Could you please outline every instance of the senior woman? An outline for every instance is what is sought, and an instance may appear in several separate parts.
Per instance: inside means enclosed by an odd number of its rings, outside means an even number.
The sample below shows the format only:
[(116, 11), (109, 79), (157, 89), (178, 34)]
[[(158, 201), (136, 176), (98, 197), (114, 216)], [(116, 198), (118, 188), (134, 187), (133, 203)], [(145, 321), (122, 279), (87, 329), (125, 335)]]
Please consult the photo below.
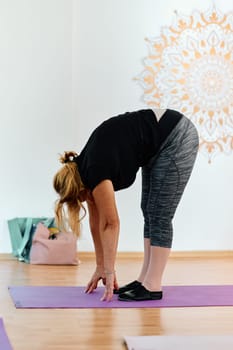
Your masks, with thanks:
[[(80, 234), (81, 209), (85, 200), (88, 208), (90, 229), (93, 239), (96, 257), (96, 268), (86, 288), (86, 293), (92, 293), (97, 287), (100, 280), (104, 282), (105, 288), (102, 301), (111, 301), (113, 293), (118, 294), (119, 300), (126, 301), (154, 300), (162, 298), (162, 277), (171, 250), (173, 235), (172, 220), (193, 168), (197, 153), (199, 141), (196, 129), (192, 122), (179, 112), (169, 109), (143, 109), (138, 111), (128, 112), (109, 118), (99, 125), (92, 133), (80, 153), (66, 152), (59, 158), (63, 166), (54, 177), (54, 187), (59, 196), (55, 209), (56, 218), (59, 226), (63, 228), (67, 219), (70, 228), (78, 235)], [(140, 273), (133, 281), (124, 286), (119, 288), (115, 270), (115, 266), (120, 224), (115, 197), (115, 192), (127, 188), (132, 185), (140, 168), (142, 169), (142, 191), (141, 206), (144, 219), (144, 257)]]

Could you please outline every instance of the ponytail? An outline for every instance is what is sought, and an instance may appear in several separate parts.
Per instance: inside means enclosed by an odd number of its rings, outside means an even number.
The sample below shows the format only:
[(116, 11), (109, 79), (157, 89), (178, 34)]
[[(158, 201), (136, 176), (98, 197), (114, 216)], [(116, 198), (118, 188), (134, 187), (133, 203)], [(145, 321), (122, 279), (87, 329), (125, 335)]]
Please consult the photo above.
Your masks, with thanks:
[[(75, 159), (78, 155), (74, 152), (64, 152), (64, 154), (60, 156), (60, 161), (64, 166), (58, 171), (54, 177), (53, 182), (53, 186), (55, 190), (59, 195), (59, 199), (55, 203), (55, 218), (57, 226), (61, 230), (67, 230), (70, 228), (79, 238), (81, 229), (81, 220), (86, 216), (86, 210), (82, 203), (80, 199), (80, 194), (85, 188), (82, 182)], [(80, 218), (80, 211), (85, 212)]]

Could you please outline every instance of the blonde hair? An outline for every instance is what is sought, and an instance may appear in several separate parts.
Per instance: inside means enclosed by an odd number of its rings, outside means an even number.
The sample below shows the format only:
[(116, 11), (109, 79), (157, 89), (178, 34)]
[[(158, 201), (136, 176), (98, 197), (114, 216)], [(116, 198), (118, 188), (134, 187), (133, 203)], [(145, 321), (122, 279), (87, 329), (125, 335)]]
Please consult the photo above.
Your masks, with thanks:
[[(81, 220), (85, 217), (86, 211), (80, 199), (80, 193), (85, 190), (85, 188), (82, 182), (75, 159), (78, 155), (74, 151), (69, 151), (60, 156), (60, 162), (65, 165), (55, 174), (53, 181), (53, 186), (59, 197), (55, 204), (55, 217), (56, 223), (59, 229), (63, 230), (67, 230), (68, 226), (79, 238), (80, 232)], [(82, 209), (84, 213), (80, 219), (80, 212)]]

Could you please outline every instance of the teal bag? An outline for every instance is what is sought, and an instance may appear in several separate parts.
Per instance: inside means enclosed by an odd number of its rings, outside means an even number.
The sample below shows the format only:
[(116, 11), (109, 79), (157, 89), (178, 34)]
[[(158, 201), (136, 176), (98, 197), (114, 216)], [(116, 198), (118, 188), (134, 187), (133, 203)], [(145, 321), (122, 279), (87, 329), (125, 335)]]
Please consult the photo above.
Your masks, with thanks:
[(35, 218), (29, 217), (27, 218), (17, 218), (11, 219), (7, 221), (9, 230), (13, 256), (17, 257), (19, 261), (30, 263), (30, 252), (32, 241), (37, 225), (41, 222), (47, 227), (55, 227), (55, 218), (49, 218), (45, 217)]

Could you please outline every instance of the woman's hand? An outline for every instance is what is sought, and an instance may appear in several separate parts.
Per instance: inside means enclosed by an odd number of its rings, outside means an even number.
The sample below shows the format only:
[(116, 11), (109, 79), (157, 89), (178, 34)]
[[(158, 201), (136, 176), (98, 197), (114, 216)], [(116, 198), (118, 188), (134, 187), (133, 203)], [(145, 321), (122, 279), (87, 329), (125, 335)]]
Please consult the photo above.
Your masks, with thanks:
[(105, 286), (105, 290), (103, 296), (102, 295), (101, 301), (109, 301), (112, 299), (113, 295), (113, 290), (119, 288), (118, 285), (115, 272), (105, 272), (105, 279), (103, 279), (103, 282)]
[(88, 293), (88, 294), (93, 292), (97, 287), (100, 280), (103, 280), (103, 284), (105, 279), (104, 269), (103, 267), (99, 267), (97, 266), (95, 271), (91, 279), (87, 285), (85, 292)]
[(103, 268), (101, 267), (97, 267), (93, 275), (86, 288), (85, 292), (89, 294), (93, 292), (97, 287), (100, 280), (102, 280), (102, 281), (105, 286), (105, 290), (103, 295), (101, 299), (101, 301), (109, 301), (112, 299), (113, 293), (113, 289), (119, 289), (118, 285), (115, 272), (107, 272), (105, 273)]

